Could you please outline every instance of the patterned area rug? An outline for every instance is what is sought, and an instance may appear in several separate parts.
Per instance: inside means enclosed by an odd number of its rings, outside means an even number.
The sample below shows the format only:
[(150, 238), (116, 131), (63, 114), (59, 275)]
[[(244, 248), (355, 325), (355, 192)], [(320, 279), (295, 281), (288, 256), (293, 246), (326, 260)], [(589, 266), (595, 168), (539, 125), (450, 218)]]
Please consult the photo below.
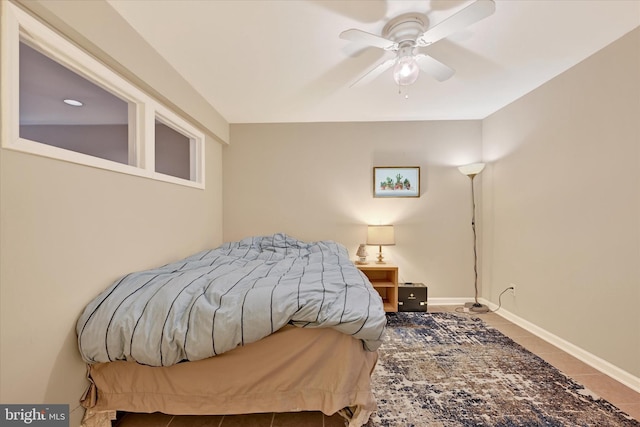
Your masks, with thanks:
[(373, 383), (379, 409), (371, 418), (366, 427), (440, 426), (549, 426), (640, 427), (640, 423), (632, 419), (611, 404), (597, 397), (550, 365), (479, 319), (453, 313), (398, 313), (388, 316), (389, 321), (386, 339), (379, 351), (379, 361), (373, 375)]

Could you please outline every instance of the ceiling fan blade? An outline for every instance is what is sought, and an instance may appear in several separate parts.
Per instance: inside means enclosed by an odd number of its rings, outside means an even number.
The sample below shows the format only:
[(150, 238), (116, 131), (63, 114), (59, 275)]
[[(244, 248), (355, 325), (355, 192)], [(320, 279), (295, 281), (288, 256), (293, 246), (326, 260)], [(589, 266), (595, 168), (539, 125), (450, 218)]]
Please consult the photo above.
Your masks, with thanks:
[(385, 61), (379, 64), (372, 69), (366, 73), (353, 83), (349, 87), (359, 86), (363, 85), (372, 81), (373, 80), (385, 71), (392, 67), (396, 62), (398, 58), (394, 58)]
[(428, 55), (423, 54), (419, 54), (414, 56), (414, 58), (418, 64), (421, 70), (433, 77), (437, 80), (441, 82), (447, 80), (455, 74), (455, 70), (454, 70), (441, 62)]
[(467, 27), (493, 14), (495, 10), (495, 2), (492, 0), (478, 0), (425, 32), (416, 41), (418, 46), (427, 46), (433, 43)]
[(342, 32), (339, 37), (343, 39), (359, 43), (361, 43), (380, 48), (387, 50), (397, 50), (398, 46), (397, 43), (379, 36), (356, 29), (350, 29)]

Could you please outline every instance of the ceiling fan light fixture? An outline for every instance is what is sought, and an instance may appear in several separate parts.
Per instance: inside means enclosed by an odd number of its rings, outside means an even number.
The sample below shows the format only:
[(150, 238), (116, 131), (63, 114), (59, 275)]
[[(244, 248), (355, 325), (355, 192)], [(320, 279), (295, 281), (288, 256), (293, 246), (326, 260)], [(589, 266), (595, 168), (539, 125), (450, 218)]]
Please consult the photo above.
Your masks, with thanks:
[(421, 70), (441, 82), (446, 80), (453, 76), (456, 71), (425, 53), (414, 52), (416, 47), (422, 47), (431, 45), (495, 13), (495, 0), (475, 0), (474, 2), (445, 19), (434, 25), (429, 25), (429, 17), (420, 13), (406, 13), (389, 20), (383, 29), (381, 35), (374, 34), (356, 29), (351, 29), (344, 31), (340, 34), (340, 38), (390, 51), (397, 52), (397, 57), (380, 63), (357, 80), (352, 86), (369, 82), (393, 66), (393, 77), (401, 93), (401, 88), (415, 83)]
[(404, 56), (399, 58), (393, 70), (393, 77), (396, 83), (401, 86), (405, 86), (413, 84), (417, 79), (419, 75), (419, 69), (418, 65), (412, 56)]

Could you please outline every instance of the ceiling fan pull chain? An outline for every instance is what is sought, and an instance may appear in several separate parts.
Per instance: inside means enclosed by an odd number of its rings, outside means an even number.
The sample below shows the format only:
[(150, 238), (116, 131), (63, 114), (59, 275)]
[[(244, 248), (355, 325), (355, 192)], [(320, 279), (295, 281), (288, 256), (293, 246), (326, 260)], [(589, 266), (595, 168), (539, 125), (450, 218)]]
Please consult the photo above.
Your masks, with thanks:
[[(402, 96), (404, 94), (402, 93), (403, 87), (406, 91), (407, 87), (408, 86), (405, 86), (398, 84), (398, 95)], [(409, 98), (409, 94), (407, 93), (405, 93), (404, 96), (405, 99), (407, 99)]]

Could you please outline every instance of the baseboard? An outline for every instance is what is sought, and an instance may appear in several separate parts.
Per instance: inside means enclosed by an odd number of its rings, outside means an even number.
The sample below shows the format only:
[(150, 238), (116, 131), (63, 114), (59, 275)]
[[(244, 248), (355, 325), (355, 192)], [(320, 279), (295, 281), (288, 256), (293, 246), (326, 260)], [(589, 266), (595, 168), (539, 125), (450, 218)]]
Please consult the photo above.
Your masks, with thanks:
[[(632, 389), (640, 393), (640, 378), (635, 376), (630, 373), (583, 349), (510, 312), (501, 307), (496, 313), (502, 317), (519, 326), (580, 360), (588, 365)], [(480, 302), (487, 305), (492, 310), (496, 310), (499, 306), (481, 297)]]
[(428, 297), (427, 304), (436, 306), (441, 305), (445, 306), (446, 305), (459, 305), (461, 306), (470, 301), (469, 298), (436, 298)]

